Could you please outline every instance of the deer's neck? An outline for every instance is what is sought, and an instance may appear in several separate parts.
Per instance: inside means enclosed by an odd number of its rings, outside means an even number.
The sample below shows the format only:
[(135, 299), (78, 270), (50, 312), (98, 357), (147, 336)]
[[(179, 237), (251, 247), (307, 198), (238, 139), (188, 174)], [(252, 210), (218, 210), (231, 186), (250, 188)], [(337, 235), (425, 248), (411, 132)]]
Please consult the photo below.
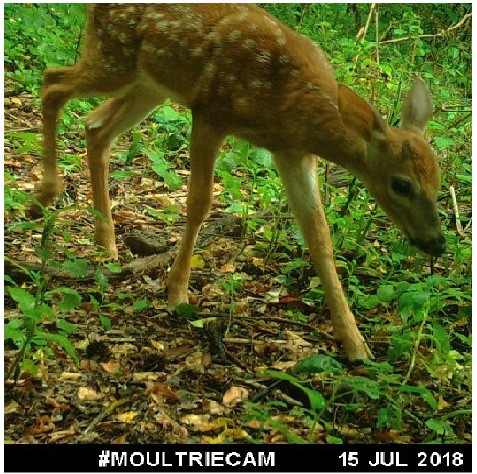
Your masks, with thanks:
[(307, 140), (309, 149), (315, 154), (328, 161), (330, 161), (347, 169), (354, 175), (360, 178), (367, 173), (366, 169), (367, 141), (365, 138), (359, 135), (351, 128), (347, 125), (348, 121), (346, 116), (335, 107), (328, 106), (323, 108), (322, 102), (318, 102), (313, 114), (313, 118), (307, 126), (308, 134)]

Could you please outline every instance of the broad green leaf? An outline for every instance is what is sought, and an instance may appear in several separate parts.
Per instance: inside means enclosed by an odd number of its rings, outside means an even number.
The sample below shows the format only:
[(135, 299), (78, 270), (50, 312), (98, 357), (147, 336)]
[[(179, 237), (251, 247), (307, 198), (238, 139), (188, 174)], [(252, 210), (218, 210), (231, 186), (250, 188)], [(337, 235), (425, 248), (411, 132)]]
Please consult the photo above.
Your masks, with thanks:
[(77, 330), (77, 325), (65, 320), (66, 319), (59, 318), (56, 323), (57, 328), (62, 330), (63, 331), (68, 335), (72, 333)]
[(35, 306), (35, 298), (32, 294), (21, 288), (15, 287), (9, 289), (9, 293), (13, 300), (17, 302), (20, 308), (24, 311), (29, 309), (33, 309)]
[(58, 306), (58, 310), (62, 312), (66, 312), (70, 310), (78, 307), (81, 302), (81, 296), (78, 292), (74, 291), (64, 295)]
[(41, 338), (47, 341), (50, 341), (54, 343), (63, 348), (74, 361), (77, 364), (79, 364), (79, 360), (74, 346), (69, 340), (68, 338), (60, 334), (50, 333), (43, 331), (37, 331), (35, 338)]
[(199, 311), (199, 307), (186, 303), (182, 303), (178, 305), (177, 305), (174, 310), (179, 316), (184, 317), (188, 317), (196, 315)]
[(294, 373), (337, 373), (343, 371), (343, 366), (337, 361), (331, 357), (323, 354), (315, 354), (305, 359), (296, 365), (293, 370)]
[(417, 386), (403, 385), (399, 388), (404, 392), (413, 393), (418, 395), (425, 401), (429, 404), (432, 409), (436, 410), (438, 406), (437, 402), (432, 394), (426, 387), (422, 386)]

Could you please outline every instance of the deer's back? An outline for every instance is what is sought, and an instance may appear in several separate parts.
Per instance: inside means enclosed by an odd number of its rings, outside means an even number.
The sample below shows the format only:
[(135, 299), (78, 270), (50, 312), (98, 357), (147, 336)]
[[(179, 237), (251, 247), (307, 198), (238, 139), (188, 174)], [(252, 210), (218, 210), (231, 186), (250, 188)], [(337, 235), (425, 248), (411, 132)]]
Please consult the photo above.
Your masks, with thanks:
[(261, 138), (246, 135), (248, 129), (260, 134), (258, 129), (266, 120), (271, 130), (283, 128), (282, 116), (287, 113), (299, 118), (307, 104), (310, 93), (322, 97), (323, 116), (336, 110), (337, 86), (330, 66), (320, 49), (308, 39), (296, 33), (256, 6), (244, 4), (115, 4), (97, 4), (88, 8), (88, 52), (95, 51), (93, 62), (114, 74), (123, 74), (136, 80), (148, 82), (176, 100), (196, 109), (203, 109), (218, 122), (226, 123), (233, 133), (243, 128), (242, 136), (257, 143)]

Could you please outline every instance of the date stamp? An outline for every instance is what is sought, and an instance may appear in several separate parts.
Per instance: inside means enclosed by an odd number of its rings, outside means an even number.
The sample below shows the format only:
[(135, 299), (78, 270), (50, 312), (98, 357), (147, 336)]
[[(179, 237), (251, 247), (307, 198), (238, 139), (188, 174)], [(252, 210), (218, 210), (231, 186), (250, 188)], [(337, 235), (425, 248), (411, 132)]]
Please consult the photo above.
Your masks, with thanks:
[(382, 447), (374, 445), (365, 447), (361, 446), (357, 449), (345, 450), (338, 455), (338, 462), (343, 471), (352, 470), (356, 470), (368, 472), (391, 472), (422, 471), (429, 472), (433, 471), (437, 472), (461, 470), (466, 462), (464, 450), (454, 446), (447, 450), (445, 445), (440, 446), (437, 449), (435, 445), (422, 445)]

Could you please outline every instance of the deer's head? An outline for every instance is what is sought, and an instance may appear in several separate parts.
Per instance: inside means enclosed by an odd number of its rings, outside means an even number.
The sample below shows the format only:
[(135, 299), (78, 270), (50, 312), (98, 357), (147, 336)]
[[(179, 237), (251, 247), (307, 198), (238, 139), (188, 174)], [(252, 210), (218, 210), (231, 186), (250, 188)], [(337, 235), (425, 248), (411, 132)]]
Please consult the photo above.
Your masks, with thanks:
[(371, 193), (393, 221), (409, 238), (411, 243), (426, 253), (436, 256), (444, 252), (445, 240), (438, 217), (437, 204), (437, 194), (440, 187), (440, 169), (434, 153), (424, 138), (425, 126), (432, 114), (432, 104), (429, 91), (422, 79), (416, 79), (404, 101), (401, 117), (401, 128), (389, 127), (374, 108), (340, 85), (340, 106), (352, 104), (360, 114), (360, 119), (344, 119), (345, 123), (365, 139), (366, 147), (364, 163), (358, 174)]

